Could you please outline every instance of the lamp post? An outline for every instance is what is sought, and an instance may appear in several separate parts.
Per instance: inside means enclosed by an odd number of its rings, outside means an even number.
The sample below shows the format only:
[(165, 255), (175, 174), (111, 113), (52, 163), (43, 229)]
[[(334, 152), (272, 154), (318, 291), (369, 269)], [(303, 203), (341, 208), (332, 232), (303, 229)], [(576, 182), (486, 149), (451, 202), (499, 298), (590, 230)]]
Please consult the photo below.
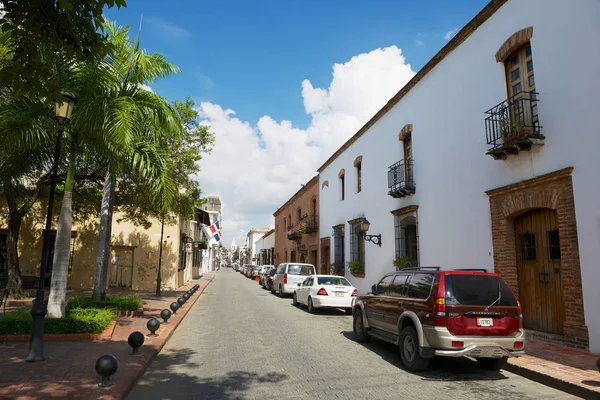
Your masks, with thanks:
[(163, 213), (161, 224), (161, 231), (160, 240), (159, 255), (158, 266), (157, 277), (156, 296), (161, 296), (161, 267), (162, 257), (163, 245), (164, 223), (164, 215)]
[(66, 123), (70, 120), (73, 108), (77, 100), (75, 96), (67, 92), (61, 92), (63, 98), (55, 103), (55, 118), (58, 123), (58, 132), (53, 163), (45, 229), (43, 235), (43, 243), (38, 286), (35, 301), (31, 310), (32, 320), (32, 329), (29, 349), (29, 353), (26, 359), (27, 362), (36, 362), (44, 360), (43, 347), (44, 319), (47, 312), (47, 306), (44, 300), (44, 289), (45, 275), (48, 258), (50, 237), (57, 175), (63, 131)]
[(364, 239), (373, 243), (381, 247), (381, 234), (377, 235), (367, 235), (367, 231), (369, 230), (370, 224), (368, 220), (364, 219), (360, 224), (361, 229), (364, 233)]

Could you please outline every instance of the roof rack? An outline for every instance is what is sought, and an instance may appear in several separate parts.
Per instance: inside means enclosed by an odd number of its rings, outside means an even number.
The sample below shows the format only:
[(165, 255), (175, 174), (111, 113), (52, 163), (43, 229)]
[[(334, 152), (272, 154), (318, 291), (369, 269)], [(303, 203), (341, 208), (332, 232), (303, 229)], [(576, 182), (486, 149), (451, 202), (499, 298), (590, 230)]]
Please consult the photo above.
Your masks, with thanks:
[(437, 266), (422, 266), (420, 267), (412, 267), (404, 268), (397, 272), (406, 271), (428, 269), (433, 269), (437, 271), (441, 271), (441, 267)]
[(456, 271), (465, 271), (482, 272), (489, 272), (488, 270), (481, 268), (477, 269), (453, 269)]

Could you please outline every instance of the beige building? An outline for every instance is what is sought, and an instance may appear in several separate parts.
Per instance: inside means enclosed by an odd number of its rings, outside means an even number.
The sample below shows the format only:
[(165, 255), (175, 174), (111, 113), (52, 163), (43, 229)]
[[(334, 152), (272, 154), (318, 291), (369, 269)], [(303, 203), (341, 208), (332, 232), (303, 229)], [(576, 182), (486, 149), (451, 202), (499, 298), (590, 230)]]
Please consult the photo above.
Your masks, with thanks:
[[(113, 218), (111, 248), (111, 258), (109, 264), (108, 287), (122, 287), (145, 291), (155, 290), (159, 257), (161, 222), (156, 219), (151, 219), (152, 224), (149, 229), (122, 220), (122, 215), (116, 212)], [(192, 220), (185, 220), (181, 218), (165, 223), (163, 238), (163, 249), (161, 265), (162, 289), (176, 289), (194, 277), (198, 276), (202, 258), (207, 256), (207, 239), (202, 226), (209, 224), (208, 214), (204, 210), (197, 209)], [(69, 268), (68, 287), (89, 289), (93, 288), (95, 274), (99, 224), (98, 218), (84, 223), (74, 223), (71, 236), (71, 254)], [(42, 242), (42, 235), (44, 227), (43, 218), (34, 218), (38, 213), (33, 211), (24, 219), (18, 244), (20, 269), (22, 276), (39, 277)], [(53, 259), (54, 241), (56, 230), (52, 230), (49, 260), (46, 270), (46, 285), (50, 283)], [(7, 222), (0, 219), (0, 248), (5, 250), (6, 230)]]

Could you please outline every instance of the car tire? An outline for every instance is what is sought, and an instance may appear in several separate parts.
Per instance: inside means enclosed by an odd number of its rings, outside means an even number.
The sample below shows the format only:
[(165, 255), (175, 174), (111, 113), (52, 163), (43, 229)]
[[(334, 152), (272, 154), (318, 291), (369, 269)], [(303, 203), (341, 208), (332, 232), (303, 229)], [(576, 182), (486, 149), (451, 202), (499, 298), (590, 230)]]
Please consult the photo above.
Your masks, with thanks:
[(478, 365), (482, 368), (491, 371), (498, 371), (506, 367), (508, 361), (508, 357), (502, 357), (500, 358), (477, 358)]
[(308, 312), (312, 314), (314, 314), (316, 311), (315, 306), (314, 308), (312, 300), (309, 296), (308, 301)]
[(272, 285), (271, 283), (269, 290), (270, 288), (270, 292), (271, 294), (275, 294), (276, 292), (273, 286)]
[(421, 357), (420, 353), (418, 336), (414, 326), (407, 326), (401, 331), (399, 339), (399, 350), (402, 363), (406, 369), (412, 372), (418, 372), (427, 369), (430, 359)]
[(359, 342), (369, 342), (370, 338), (365, 327), (361, 310), (358, 307), (353, 314), (353, 330), (355, 338)]
[(293, 306), (297, 306), (296, 307), (298, 306), (297, 296), (296, 298), (296, 294), (294, 291), (293, 296), (293, 301), (292, 299)]
[(280, 298), (283, 298), (284, 296), (282, 289), (282, 287), (280, 284), (279, 288), (279, 292), (278, 294)]

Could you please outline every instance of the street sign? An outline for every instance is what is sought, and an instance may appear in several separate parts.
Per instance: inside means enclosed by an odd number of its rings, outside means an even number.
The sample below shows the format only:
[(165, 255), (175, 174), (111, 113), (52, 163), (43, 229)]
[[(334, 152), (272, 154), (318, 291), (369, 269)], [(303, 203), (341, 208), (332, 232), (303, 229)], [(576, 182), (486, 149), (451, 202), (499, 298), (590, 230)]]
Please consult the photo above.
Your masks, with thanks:
[(189, 253), (193, 252), (192, 251), (192, 249), (193, 243), (185, 243), (185, 251)]

